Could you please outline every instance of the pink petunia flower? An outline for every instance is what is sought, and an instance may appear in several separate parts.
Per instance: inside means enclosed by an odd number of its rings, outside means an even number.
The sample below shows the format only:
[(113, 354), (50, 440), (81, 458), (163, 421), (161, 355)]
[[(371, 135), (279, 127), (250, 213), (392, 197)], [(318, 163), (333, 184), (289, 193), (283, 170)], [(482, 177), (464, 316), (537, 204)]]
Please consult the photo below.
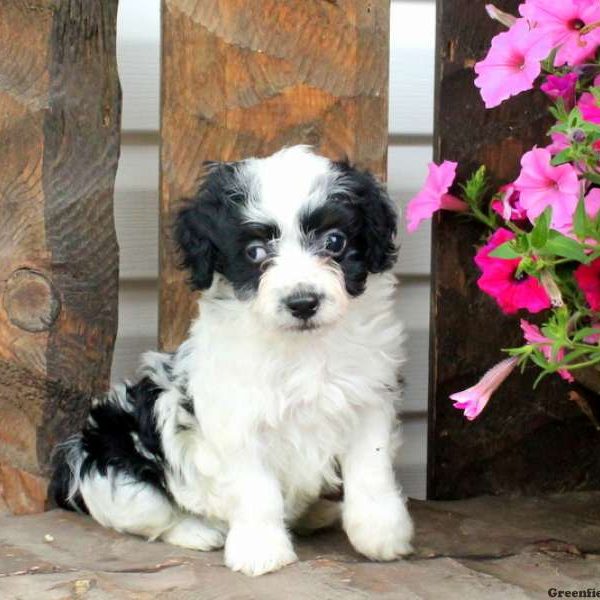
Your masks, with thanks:
[(464, 411), (464, 416), (469, 420), (473, 420), (481, 413), (488, 403), (491, 396), (500, 386), (512, 372), (516, 366), (518, 361), (518, 357), (512, 357), (502, 361), (489, 370), (476, 385), (465, 390), (451, 395), (450, 399), (454, 401), (453, 407)]
[(521, 309), (525, 309), (532, 313), (536, 313), (551, 307), (551, 300), (544, 288), (536, 278), (524, 273), (517, 275), (520, 259), (505, 259), (493, 257), (489, 255), (495, 248), (515, 238), (514, 234), (506, 229), (500, 227), (491, 237), (487, 244), (479, 250), (475, 257), (475, 261), (482, 273), (477, 283), (479, 288), (496, 300), (501, 309), (507, 314), (512, 314)]
[[(540, 329), (536, 326), (521, 318), (520, 325), (526, 341), (530, 344), (535, 344), (549, 362), (559, 362), (564, 359), (565, 352), (563, 348), (559, 350), (553, 358), (552, 345), (552, 340), (543, 335)], [(567, 369), (561, 369), (556, 372), (566, 381), (573, 382), (574, 379)]]
[(574, 276), (580, 288), (583, 292), (586, 300), (590, 307), (594, 311), (600, 311), (600, 258), (595, 260), (589, 265), (581, 265), (574, 271)]
[(569, 222), (574, 214), (579, 199), (580, 185), (576, 171), (572, 165), (566, 164), (555, 167), (551, 165), (552, 155), (546, 148), (537, 148), (526, 153), (521, 160), (522, 170), (514, 185), (520, 193), (520, 204), (527, 212), (529, 219), (533, 222), (548, 206), (552, 206), (552, 227), (558, 228)]
[(429, 175), (423, 188), (408, 204), (406, 209), (407, 223), (407, 228), (410, 233), (414, 232), (422, 221), (429, 218), (440, 209), (461, 212), (468, 210), (468, 205), (461, 200), (449, 194), (448, 191), (454, 182), (456, 175), (457, 162), (445, 161), (440, 165), (431, 162), (428, 167)]
[(515, 188), (513, 184), (509, 184), (501, 187), (499, 191), (502, 195), (502, 199), (493, 201), (491, 206), (494, 211), (501, 216), (506, 221), (527, 221), (527, 214), (525, 210), (521, 205), (520, 200), (520, 193)]
[(577, 73), (569, 73), (559, 76), (553, 75), (549, 75), (541, 86), (541, 90), (552, 100), (557, 101), (559, 98), (563, 100), (568, 111), (575, 105), (575, 94), (578, 78)]
[(600, 188), (592, 188), (588, 193), (585, 199), (585, 207), (587, 215), (592, 219), (596, 218), (600, 212)]
[(540, 62), (547, 57), (551, 50), (551, 46), (548, 42), (548, 38), (539, 35), (536, 30), (532, 30), (526, 20), (520, 19), (507, 31), (501, 33), (493, 38), (490, 49), (486, 57), (475, 65), (475, 71), (478, 76), (475, 81), (475, 85), (480, 89), (486, 108), (494, 108), (510, 97), (532, 88), (535, 80), (540, 74), (541, 70)]
[(550, 138), (551, 136), (552, 143), (545, 148), (554, 156), (570, 146), (570, 142), (568, 136), (562, 133), (551, 133)]
[(579, 65), (592, 55), (600, 42), (600, 32), (597, 28), (584, 35), (580, 33), (585, 27), (594, 23), (600, 21), (600, 4), (595, 0), (528, 0), (518, 8), (521, 15), (530, 21), (540, 33), (549, 40), (553, 48), (559, 47), (555, 61), (555, 66), (560, 66), (566, 64), (573, 66)]
[(592, 123), (600, 124), (600, 109), (593, 94), (587, 92), (582, 94), (576, 106), (580, 109), (583, 119)]
[[(586, 213), (590, 219), (595, 219), (600, 212), (600, 188), (592, 188), (588, 193), (584, 200), (584, 204)], [(574, 213), (569, 220), (556, 229), (565, 235), (575, 238), (576, 237), (573, 230), (573, 221)], [(590, 238), (589, 243), (593, 244), (594, 240)]]

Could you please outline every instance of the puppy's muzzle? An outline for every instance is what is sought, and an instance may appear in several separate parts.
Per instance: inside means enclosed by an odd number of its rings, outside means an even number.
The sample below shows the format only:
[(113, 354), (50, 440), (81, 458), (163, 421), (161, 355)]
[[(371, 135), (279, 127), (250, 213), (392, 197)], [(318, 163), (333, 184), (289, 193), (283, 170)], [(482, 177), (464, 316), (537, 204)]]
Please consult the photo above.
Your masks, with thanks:
[(289, 295), (284, 301), (285, 306), (294, 317), (302, 321), (306, 321), (313, 317), (317, 312), (321, 302), (321, 298), (317, 293), (310, 291), (302, 291)]

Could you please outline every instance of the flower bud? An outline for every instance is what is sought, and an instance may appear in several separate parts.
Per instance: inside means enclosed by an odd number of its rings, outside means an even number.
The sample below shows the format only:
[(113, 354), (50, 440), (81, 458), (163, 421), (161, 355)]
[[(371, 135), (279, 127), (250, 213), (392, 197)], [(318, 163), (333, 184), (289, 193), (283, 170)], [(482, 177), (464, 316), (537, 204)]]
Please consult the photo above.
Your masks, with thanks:
[(491, 18), (499, 22), (509, 28), (517, 21), (516, 17), (499, 9), (492, 4), (487, 4), (485, 7), (488, 14)]
[(540, 276), (541, 283), (550, 298), (552, 306), (557, 308), (564, 306), (563, 298), (561, 292), (552, 275), (549, 270), (545, 269), (541, 271)]

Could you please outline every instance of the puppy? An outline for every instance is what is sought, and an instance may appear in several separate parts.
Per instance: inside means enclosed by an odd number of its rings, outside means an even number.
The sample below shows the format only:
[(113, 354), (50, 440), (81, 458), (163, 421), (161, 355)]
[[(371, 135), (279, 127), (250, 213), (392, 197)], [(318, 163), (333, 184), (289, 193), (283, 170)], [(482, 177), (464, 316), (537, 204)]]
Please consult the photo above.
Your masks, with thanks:
[[(187, 339), (174, 353), (149, 353), (144, 356), (139, 381), (118, 386), (93, 404), (84, 430), (58, 447), (50, 493), (61, 507), (87, 512), (103, 526), (189, 548), (208, 551), (225, 546), (225, 563), (232, 569), (253, 576), (276, 570), (296, 560), (288, 528), (311, 530), (341, 521), (354, 549), (372, 560), (392, 560), (410, 552), (413, 527), (391, 465), (400, 438), (397, 425), (398, 372), (402, 359), (402, 327), (393, 312), (394, 278), (389, 272), (395, 261), (396, 213), (383, 187), (368, 173), (314, 154), (308, 146), (288, 147), (267, 158), (212, 165), (195, 198), (182, 209), (176, 221), (176, 237), (193, 289), (203, 290), (198, 317)], [(343, 480), (344, 498), (341, 504), (321, 498), (339, 488)]]

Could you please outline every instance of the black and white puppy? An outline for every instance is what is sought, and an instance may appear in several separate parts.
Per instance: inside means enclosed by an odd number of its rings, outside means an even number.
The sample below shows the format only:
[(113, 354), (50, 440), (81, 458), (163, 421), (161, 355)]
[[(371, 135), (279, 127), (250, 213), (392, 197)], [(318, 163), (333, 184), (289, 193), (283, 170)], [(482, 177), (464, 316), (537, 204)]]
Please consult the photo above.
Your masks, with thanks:
[[(194, 288), (203, 290), (199, 315), (187, 339), (175, 353), (146, 353), (139, 382), (116, 387), (93, 404), (85, 429), (59, 447), (51, 493), (62, 507), (86, 511), (106, 527), (202, 551), (225, 547), (225, 562), (230, 568), (252, 576), (272, 571), (296, 560), (288, 528), (314, 529), (341, 520), (354, 549), (373, 560), (391, 560), (411, 552), (412, 523), (394, 476), (392, 460), (400, 439), (397, 424), (398, 370), (402, 360), (402, 327), (393, 311), (394, 278), (389, 272), (395, 260), (396, 214), (386, 192), (371, 174), (314, 154), (307, 146), (288, 147), (269, 157), (212, 166), (197, 195), (179, 214), (175, 234)], [(344, 503), (321, 499), (323, 495), (339, 487), (343, 479)]]

